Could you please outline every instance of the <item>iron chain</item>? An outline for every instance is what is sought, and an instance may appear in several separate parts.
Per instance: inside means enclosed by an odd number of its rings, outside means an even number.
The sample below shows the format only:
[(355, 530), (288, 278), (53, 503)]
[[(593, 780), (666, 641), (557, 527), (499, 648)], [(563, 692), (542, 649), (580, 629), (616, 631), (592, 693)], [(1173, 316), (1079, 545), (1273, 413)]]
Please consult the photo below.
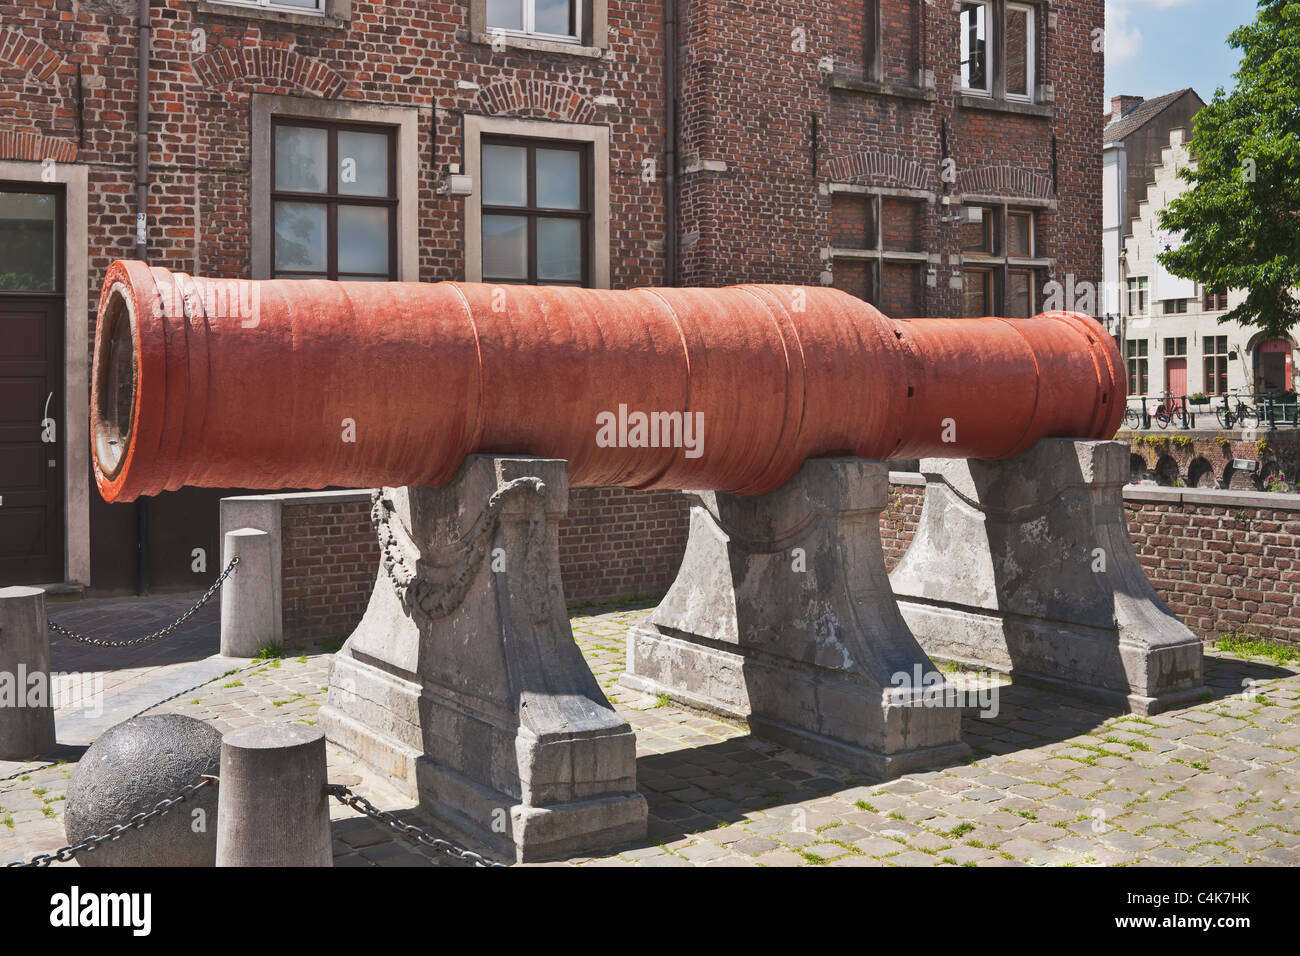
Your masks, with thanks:
[(69, 640), (97, 647), (116, 648), (126, 648), (140, 646), (154, 642), (170, 635), (203, 607), (222, 585), (240, 561), (240, 557), (235, 557), (213, 584), (193, 606), (172, 624), (144, 637), (122, 642), (108, 641), (85, 637), (51, 621), (46, 621), (49, 630)]
[(366, 798), (355, 793), (343, 784), (326, 784), (326, 794), (336, 798), (340, 803), (384, 824), (410, 841), (429, 848), (458, 860), (471, 863), (477, 867), (506, 867), (503, 863), (492, 861), (475, 852), (457, 846), (445, 840), (435, 837), (417, 826), (403, 822), (391, 812), (378, 809)]
[(28, 861), (18, 861), (8, 864), (6, 868), (23, 867), (45, 867), (54, 862), (70, 862), (80, 853), (94, 851), (103, 843), (120, 838), (121, 834), (129, 830), (142, 828), (155, 819), (165, 814), (178, 804), (188, 802), (202, 789), (219, 784), (219, 778), (212, 775), (202, 775), (198, 783), (182, 787), (177, 796), (160, 801), (150, 810), (134, 814), (124, 823), (112, 825), (103, 835), (89, 837), (79, 843), (63, 847), (49, 854), (40, 854)]

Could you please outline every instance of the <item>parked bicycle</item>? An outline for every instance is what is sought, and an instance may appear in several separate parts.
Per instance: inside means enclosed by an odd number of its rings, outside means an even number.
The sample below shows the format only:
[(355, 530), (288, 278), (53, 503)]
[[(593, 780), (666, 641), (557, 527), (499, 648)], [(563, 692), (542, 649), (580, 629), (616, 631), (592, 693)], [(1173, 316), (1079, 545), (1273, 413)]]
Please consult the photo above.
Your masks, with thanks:
[(1248, 428), (1258, 426), (1259, 418), (1259, 407), (1247, 403), (1241, 396), (1223, 396), (1222, 405), (1216, 408), (1216, 416), (1221, 427), (1229, 429), (1239, 426)]
[(1150, 418), (1162, 429), (1167, 428), (1174, 418), (1183, 414), (1183, 404), (1187, 400), (1183, 396), (1172, 396), (1167, 390), (1160, 402), (1152, 413)]

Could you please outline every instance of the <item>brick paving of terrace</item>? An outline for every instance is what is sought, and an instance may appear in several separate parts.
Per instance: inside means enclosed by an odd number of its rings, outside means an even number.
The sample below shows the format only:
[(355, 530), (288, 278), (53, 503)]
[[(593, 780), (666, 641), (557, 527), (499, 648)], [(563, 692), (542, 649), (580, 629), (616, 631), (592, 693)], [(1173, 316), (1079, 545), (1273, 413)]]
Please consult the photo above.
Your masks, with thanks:
[[(638, 735), (638, 782), (651, 811), (648, 839), (607, 853), (546, 865), (751, 865), (912, 866), (1300, 864), (1300, 668), (1206, 651), (1207, 700), (1189, 708), (1149, 718), (1107, 712), (1088, 703), (1017, 686), (1001, 687), (997, 718), (964, 717), (962, 734), (974, 751), (971, 761), (878, 784), (865, 783), (845, 768), (751, 737), (735, 723), (628, 692), (616, 686), (624, 663), (624, 635), (650, 611), (622, 609), (574, 616), (575, 637), (603, 687)], [(53, 669), (104, 677), (104, 712), (90, 720), (71, 706), (60, 709), (58, 765), (0, 763), (0, 863), (63, 845), (62, 806), (74, 763), (106, 721), (135, 714), (177, 712), (206, 720), (222, 731), (267, 720), (315, 723), (325, 696), (330, 654), (320, 648), (275, 662), (236, 661), (217, 656), (217, 609), (209, 605), (172, 639), (146, 648), (94, 651), (57, 638), (52, 644)], [(151, 630), (185, 610), (192, 595), (51, 605), (51, 617), (96, 636), (123, 639)], [(458, 865), (408, 844), (345, 807), (332, 809), (336, 866)], [(439, 828), (407, 798), (335, 746), (329, 745), (330, 776), (435, 832)]]

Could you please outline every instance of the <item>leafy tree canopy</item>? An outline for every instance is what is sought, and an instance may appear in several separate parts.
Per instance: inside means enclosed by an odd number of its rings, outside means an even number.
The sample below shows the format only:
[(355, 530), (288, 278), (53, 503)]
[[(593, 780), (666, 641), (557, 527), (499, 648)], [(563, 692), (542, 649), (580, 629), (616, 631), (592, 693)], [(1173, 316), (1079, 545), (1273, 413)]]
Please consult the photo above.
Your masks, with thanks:
[(1295, 0), (1260, 0), (1256, 21), (1234, 30), (1227, 42), (1243, 52), (1235, 89), (1226, 94), (1221, 88), (1198, 114), (1189, 146), (1197, 165), (1180, 173), (1193, 187), (1170, 202), (1160, 216), (1160, 226), (1183, 233), (1183, 245), (1159, 256), (1171, 273), (1203, 283), (1208, 288), (1247, 289), (1248, 299), (1219, 319), (1260, 328), (1271, 336), (1284, 336), (1300, 319), (1300, 152), (1300, 3)]

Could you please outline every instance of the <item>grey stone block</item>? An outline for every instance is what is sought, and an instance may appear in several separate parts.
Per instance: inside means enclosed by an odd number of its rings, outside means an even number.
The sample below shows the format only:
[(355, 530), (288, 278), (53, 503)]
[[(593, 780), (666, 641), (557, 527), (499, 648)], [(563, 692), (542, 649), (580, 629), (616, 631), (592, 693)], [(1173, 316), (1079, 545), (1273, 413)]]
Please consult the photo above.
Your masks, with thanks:
[(927, 459), (921, 463), (927, 482), (924, 508), (911, 547), (889, 579), (904, 616), (924, 648), (934, 656), (993, 668), (1033, 681), (1147, 714), (1187, 704), (1203, 693), (1201, 642), (1173, 616), (1147, 579), (1135, 555), (1124, 518), (1122, 496), (1128, 471), (1128, 447), (1125, 443), (1047, 439), (1018, 457), (1002, 461)]
[[(885, 574), (878, 522), (889, 495), (886, 465), (854, 459), (813, 459), (786, 486), (769, 495), (745, 497), (708, 492), (692, 493), (689, 541), (676, 581), (649, 621), (630, 635), (624, 686), (746, 720), (754, 732), (795, 749), (834, 759), (878, 778), (964, 759), (969, 750), (960, 741), (960, 708), (943, 700), (947, 685), (900, 617)], [(933, 681), (928, 702), (916, 676)]]
[(567, 509), (567, 464), (559, 460), (470, 455), (456, 479), (440, 489), (381, 489), (373, 511), (381, 543), (382, 565), (365, 617), (334, 661), (323, 720), (329, 739), (354, 752), (408, 792), (417, 793), (435, 817), (497, 851), (526, 862), (616, 846), (645, 836), (647, 819), (646, 800), (636, 791), (635, 738), (628, 724), (614, 713), (573, 640), (559, 575), (558, 524)]

